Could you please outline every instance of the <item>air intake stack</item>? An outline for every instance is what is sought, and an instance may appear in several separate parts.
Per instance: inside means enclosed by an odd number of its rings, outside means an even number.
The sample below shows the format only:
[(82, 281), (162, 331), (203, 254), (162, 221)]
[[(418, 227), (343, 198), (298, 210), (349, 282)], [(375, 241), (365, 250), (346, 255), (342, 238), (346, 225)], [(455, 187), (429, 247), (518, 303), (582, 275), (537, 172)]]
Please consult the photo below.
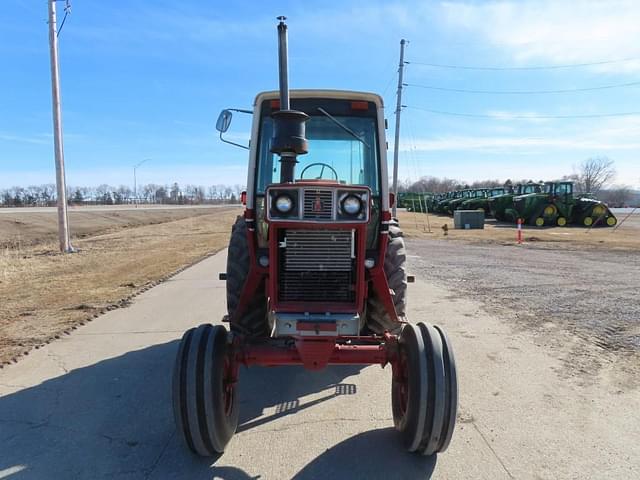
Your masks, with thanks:
[(279, 76), (280, 110), (273, 113), (274, 131), (271, 148), (271, 152), (279, 154), (281, 165), (280, 183), (294, 182), (295, 166), (297, 162), (297, 156), (308, 153), (308, 145), (305, 135), (305, 124), (309, 117), (303, 112), (291, 110), (290, 105), (288, 81), (288, 46), (286, 17), (280, 15), (278, 27), (279, 61)]

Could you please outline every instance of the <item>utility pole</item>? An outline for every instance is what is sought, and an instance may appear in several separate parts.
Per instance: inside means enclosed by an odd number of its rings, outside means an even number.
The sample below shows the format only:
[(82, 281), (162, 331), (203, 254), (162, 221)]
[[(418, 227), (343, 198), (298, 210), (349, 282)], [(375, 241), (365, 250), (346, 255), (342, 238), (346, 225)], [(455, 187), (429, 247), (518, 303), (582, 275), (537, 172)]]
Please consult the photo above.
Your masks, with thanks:
[(392, 217), (397, 218), (397, 198), (398, 164), (399, 146), (400, 124), (400, 117), (402, 106), (403, 73), (404, 65), (404, 52), (405, 44), (409, 43), (403, 38), (400, 43), (400, 57), (398, 74), (397, 103), (395, 114), (396, 115), (395, 126), (394, 154), (393, 175), (393, 183), (392, 188), (395, 200), (392, 210)]
[(58, 219), (58, 227), (60, 250), (64, 253), (69, 253), (74, 251), (70, 241), (69, 227), (68, 222), (64, 160), (61, 105), (59, 73), (56, 13), (56, 0), (48, 0), (48, 18), (51, 76), (52, 90), (52, 101), (54, 140), (54, 148), (56, 168), (56, 181), (57, 197)]
[(143, 164), (149, 160), (150, 160), (150, 158), (146, 158), (134, 166), (133, 169), (134, 177), (133, 175), (134, 183), (134, 201), (137, 205), (137, 197), (138, 199), (137, 191), (137, 187), (136, 170)]

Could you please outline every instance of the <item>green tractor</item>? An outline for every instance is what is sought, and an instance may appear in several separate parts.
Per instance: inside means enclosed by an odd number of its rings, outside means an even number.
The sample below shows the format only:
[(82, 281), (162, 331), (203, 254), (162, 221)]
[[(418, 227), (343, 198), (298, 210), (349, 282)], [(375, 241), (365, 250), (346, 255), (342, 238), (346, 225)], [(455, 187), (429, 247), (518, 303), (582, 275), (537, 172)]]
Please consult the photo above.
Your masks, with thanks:
[(551, 182), (547, 182), (543, 184), (535, 184), (533, 192), (520, 195), (514, 196), (513, 201), (513, 211), (507, 208), (507, 216), (515, 220), (520, 217), (524, 222), (537, 227), (556, 225), (556, 223), (561, 226), (566, 225), (566, 217), (560, 215), (558, 207), (555, 201), (554, 190), (555, 183)]
[(429, 193), (407, 193), (403, 201), (404, 207), (410, 212), (416, 212), (423, 213), (432, 211), (433, 201), (433, 194)]
[(465, 205), (468, 202), (477, 198), (484, 196), (484, 189), (468, 189), (463, 191), (463, 197), (450, 202), (450, 207), (451, 215), (456, 210), (467, 209)]
[(518, 196), (536, 193), (542, 191), (543, 184), (530, 182), (526, 184), (518, 184), (514, 187), (509, 186), (505, 188), (506, 193), (499, 195), (490, 197), (488, 201), (491, 214), (496, 220), (503, 221), (508, 221), (515, 222), (517, 218), (521, 218), (518, 212), (514, 207), (514, 198)]
[(552, 197), (553, 202), (558, 211), (556, 223), (560, 226), (565, 226), (568, 222), (588, 227), (597, 226), (615, 226), (618, 220), (605, 203), (589, 196), (573, 196), (573, 182), (548, 182)]
[(465, 201), (471, 198), (474, 191), (470, 189), (467, 189), (456, 192), (454, 198), (450, 199), (445, 208), (444, 213), (449, 214), (447, 215), (452, 215), (455, 210), (459, 209), (461, 204)]
[(467, 199), (461, 203), (458, 209), (469, 210), (483, 210), (487, 218), (490, 214), (489, 199), (507, 193), (507, 189), (503, 187), (497, 188), (488, 188), (476, 189), (469, 199)]
[(508, 189), (505, 187), (497, 187), (495, 188), (486, 188), (477, 190), (475, 196), (466, 200), (461, 204), (460, 208), (467, 210), (478, 210), (482, 209), (485, 213), (485, 217), (491, 216), (490, 205), (490, 199), (508, 193)]
[(435, 212), (442, 214), (449, 214), (449, 206), (450, 202), (462, 196), (462, 191), (450, 191), (445, 194), (435, 206)]

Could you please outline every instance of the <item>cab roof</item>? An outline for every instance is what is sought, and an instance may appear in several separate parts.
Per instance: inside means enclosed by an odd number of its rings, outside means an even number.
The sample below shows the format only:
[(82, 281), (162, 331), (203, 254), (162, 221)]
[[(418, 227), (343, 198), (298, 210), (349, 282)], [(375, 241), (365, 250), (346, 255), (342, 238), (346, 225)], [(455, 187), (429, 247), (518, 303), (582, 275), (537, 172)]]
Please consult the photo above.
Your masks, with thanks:
[[(367, 101), (374, 102), (378, 108), (384, 108), (383, 100), (381, 96), (375, 93), (343, 90), (311, 89), (296, 89), (288, 91), (290, 98), (324, 98), (339, 99), (359, 101)], [(267, 91), (259, 93), (255, 98), (254, 106), (260, 105), (265, 100), (279, 99), (279, 91)]]

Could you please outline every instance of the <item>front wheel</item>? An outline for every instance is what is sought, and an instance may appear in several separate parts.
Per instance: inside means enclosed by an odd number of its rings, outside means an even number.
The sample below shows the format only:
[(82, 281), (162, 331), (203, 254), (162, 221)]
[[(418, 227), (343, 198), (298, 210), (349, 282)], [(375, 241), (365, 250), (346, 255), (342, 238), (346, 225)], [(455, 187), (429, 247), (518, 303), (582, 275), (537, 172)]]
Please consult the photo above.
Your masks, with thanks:
[(222, 326), (205, 324), (186, 331), (180, 343), (173, 372), (172, 391), (174, 418), (177, 429), (190, 450), (200, 456), (210, 457), (223, 452), (227, 444), (236, 431), (238, 423), (238, 402), (236, 384), (237, 368), (229, 350), (227, 330)]
[(399, 339), (399, 358), (393, 366), (392, 407), (395, 428), (399, 431), (403, 445), (408, 451), (428, 455), (443, 452), (448, 448), (454, 429), (457, 411), (458, 388), (455, 361), (449, 340), (442, 329), (423, 323), (417, 325), (407, 324), (403, 327)]

